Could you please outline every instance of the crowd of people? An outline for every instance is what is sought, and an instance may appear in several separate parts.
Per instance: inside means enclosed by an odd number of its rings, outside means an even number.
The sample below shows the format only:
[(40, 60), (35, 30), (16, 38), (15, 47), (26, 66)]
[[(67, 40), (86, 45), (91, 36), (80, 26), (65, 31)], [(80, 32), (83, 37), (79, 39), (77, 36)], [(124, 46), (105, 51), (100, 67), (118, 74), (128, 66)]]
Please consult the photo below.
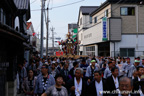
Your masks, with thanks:
[(33, 56), (28, 63), (25, 59), (21, 64), (18, 64), (18, 68), (17, 81), (18, 86), (17, 88), (19, 93), (23, 93), (27, 96), (144, 96), (144, 59), (140, 59), (140, 57), (135, 58), (134, 63), (131, 63), (131, 62), (130, 58), (116, 57), (118, 58), (106, 57), (102, 57), (104, 56), (98, 57), (95, 56), (91, 57), (81, 57), (76, 59), (68, 57), (67, 58), (61, 57), (45, 57), (41, 58), (37, 56)]

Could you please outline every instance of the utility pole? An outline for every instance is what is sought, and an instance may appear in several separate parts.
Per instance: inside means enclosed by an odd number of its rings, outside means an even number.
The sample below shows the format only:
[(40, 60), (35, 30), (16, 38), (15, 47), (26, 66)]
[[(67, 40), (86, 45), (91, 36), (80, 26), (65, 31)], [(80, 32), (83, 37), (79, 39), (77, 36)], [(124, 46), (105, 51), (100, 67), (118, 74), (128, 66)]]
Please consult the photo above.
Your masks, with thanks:
[(45, 4), (44, 0), (42, 0), (41, 3), (42, 4), (41, 9), (41, 40), (40, 53), (40, 57), (43, 58), (43, 30), (44, 32), (43, 28), (44, 29), (43, 23), (44, 25), (43, 19), (44, 21), (43, 16), (44, 8)]
[(52, 34), (52, 42), (53, 54), (54, 56), (54, 27), (51, 28)]
[(47, 9), (47, 21), (46, 26), (47, 30), (46, 43), (46, 56), (48, 56), (48, 45), (49, 33), (49, 6)]

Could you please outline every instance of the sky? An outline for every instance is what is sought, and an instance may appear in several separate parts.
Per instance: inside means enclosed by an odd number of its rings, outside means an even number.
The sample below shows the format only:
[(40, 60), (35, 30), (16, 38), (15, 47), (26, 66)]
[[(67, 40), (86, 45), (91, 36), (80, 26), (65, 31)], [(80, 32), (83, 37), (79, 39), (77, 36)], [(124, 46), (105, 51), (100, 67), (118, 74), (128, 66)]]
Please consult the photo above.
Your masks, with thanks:
[[(52, 10), (49, 10), (49, 21), (50, 19), (49, 27), (50, 28), (54, 27), (55, 28), (54, 33), (55, 31), (55, 37), (61, 37), (63, 41), (64, 40), (66, 39), (66, 35), (68, 32), (68, 24), (71, 23), (77, 23), (78, 19), (79, 10), (80, 6), (99, 6), (105, 1), (107, 0), (50, 0), (49, 9), (53, 8)], [(41, 9), (40, 11), (41, 7), (41, 0), (30, 0), (31, 12), (31, 20), (30, 18), (29, 22), (32, 22), (34, 29), (37, 34), (39, 34), (41, 29)], [(70, 4), (75, 2), (79, 2), (77, 1), (83, 1), (81, 2), (67, 6), (58, 8), (54, 8), (55, 7), (63, 5)], [(45, 20), (44, 23), (44, 37), (46, 37), (46, 33)], [(50, 33), (49, 37), (51, 37), (52, 33), (51, 35), (51, 32), (49, 28), (49, 32)], [(46, 0), (45, 6), (47, 7), (47, 4), (48, 0)], [(49, 41), (49, 45), (51, 46), (51, 38)], [(44, 47), (46, 44), (46, 40), (44, 40)]]

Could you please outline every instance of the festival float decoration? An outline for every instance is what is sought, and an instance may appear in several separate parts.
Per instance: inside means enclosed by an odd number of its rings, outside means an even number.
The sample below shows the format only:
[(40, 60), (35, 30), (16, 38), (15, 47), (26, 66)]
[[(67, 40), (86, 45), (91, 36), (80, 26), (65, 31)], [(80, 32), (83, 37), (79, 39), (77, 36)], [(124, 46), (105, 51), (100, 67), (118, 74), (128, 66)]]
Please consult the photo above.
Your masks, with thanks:
[(77, 53), (77, 47), (79, 43), (80, 45), (80, 41), (74, 40), (73, 41), (72, 36), (70, 32), (68, 32), (67, 37), (67, 38), (64, 42), (63, 40), (59, 41), (58, 40), (59, 45), (62, 45), (62, 50), (65, 56), (66, 55), (76, 55)]

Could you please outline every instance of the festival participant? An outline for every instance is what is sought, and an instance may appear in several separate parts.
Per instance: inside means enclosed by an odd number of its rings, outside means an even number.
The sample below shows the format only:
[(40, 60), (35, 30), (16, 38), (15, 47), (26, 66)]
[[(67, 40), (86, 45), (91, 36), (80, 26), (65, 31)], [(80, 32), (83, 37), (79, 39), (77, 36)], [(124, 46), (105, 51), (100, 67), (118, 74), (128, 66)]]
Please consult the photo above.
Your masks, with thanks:
[(34, 71), (33, 70), (29, 70), (28, 73), (28, 77), (24, 79), (23, 86), (23, 90), (26, 96), (33, 96), (34, 95), (34, 91), (35, 85), (36, 77), (34, 77)]
[(119, 87), (119, 77), (118, 76), (119, 72), (117, 67), (113, 67), (111, 70), (112, 74), (111, 76), (107, 78), (106, 82), (108, 87), (108, 91), (112, 93), (110, 94), (113, 96), (119, 96), (115, 93), (113, 93), (111, 92), (118, 91)]
[(87, 67), (86, 74), (85, 76), (88, 78), (88, 83), (90, 83), (93, 79), (94, 75), (94, 71), (100, 70), (99, 69), (99, 68), (95, 66), (96, 61), (94, 60), (92, 60), (91, 63), (91, 65)]
[(144, 59), (142, 59), (142, 63), (143, 64), (139, 65), (144, 67)]
[(44, 64), (43, 64), (41, 68), (41, 73), (43, 74), (40, 74), (37, 78), (34, 92), (35, 96), (38, 96), (36, 95), (40, 96), (50, 87), (54, 85), (55, 83), (54, 77), (52, 75), (48, 74), (48, 65)]
[(123, 64), (122, 72), (123, 71), (124, 72), (124, 76), (128, 76), (128, 71), (132, 65), (130, 62), (130, 58), (127, 58), (126, 61), (127, 62)]
[(57, 74), (55, 77), (55, 80), (56, 84), (48, 88), (45, 93), (44, 93), (40, 96), (68, 96), (68, 93), (66, 88), (62, 86), (63, 82), (63, 76), (61, 74)]
[(69, 96), (86, 96), (86, 92), (87, 88), (86, 90), (87, 86), (86, 83), (83, 79), (82, 76), (83, 78), (83, 69), (81, 68), (76, 68), (75, 71), (75, 77), (69, 80), (67, 84), (67, 88), (69, 93)]
[(35, 72), (35, 76), (38, 76), (39, 75), (41, 71), (41, 67), (39, 61), (40, 60), (36, 60), (36, 67)]
[(27, 71), (23, 63), (22, 64), (18, 64), (18, 68), (19, 80), (19, 84), (20, 82), (19, 87), (19, 91), (21, 94), (22, 90), (22, 85), (24, 80), (27, 76)]
[(133, 88), (133, 84), (131, 79), (127, 77), (121, 77), (119, 81), (119, 91), (120, 89), (119, 94), (118, 96), (136, 96), (138, 95), (131, 94)]
[(137, 91), (141, 88), (140, 87), (138, 84), (137, 86), (137, 82), (140, 81), (143, 71), (144, 73), (144, 68), (142, 66), (138, 66), (140, 67), (137, 67), (138, 76), (136, 78), (135, 77), (133, 81), (134, 85), (133, 83), (134, 87), (133, 90), (136, 91)]
[(85, 77), (87, 67), (90, 65), (86, 64), (86, 60), (84, 58), (81, 63), (80, 68), (82, 68), (84, 72), (83, 77)]
[(106, 80), (102, 78), (102, 75), (100, 71), (95, 71), (94, 74), (94, 81), (91, 82), (87, 89), (88, 89), (87, 94), (87, 96), (106, 96), (109, 94), (103, 94), (103, 92), (107, 90), (107, 87)]
[(69, 77), (68, 65), (69, 66), (66, 62), (64, 65), (64, 67), (60, 72), (63, 76), (64, 85), (67, 83), (70, 78)]
[(144, 96), (144, 75), (142, 75), (141, 78), (141, 80), (136, 83), (140, 86), (139, 93), (141, 93), (136, 96)]
[(61, 62), (59, 63), (58, 64), (57, 68), (60, 72), (63, 68), (64, 64), (65, 63)]
[(32, 60), (31, 59), (30, 64), (28, 68), (28, 70), (33, 70), (35, 74), (36, 66), (34, 60)]
[(51, 74), (54, 78), (56, 74), (59, 74), (59, 70), (56, 68), (55, 63), (52, 63), (50, 67), (49, 68), (49, 72), (48, 70), (49, 74)]
[(91, 58), (89, 57), (86, 58), (86, 62), (89, 66), (91, 62)]
[(79, 66), (78, 62), (74, 62), (73, 65), (74, 66), (69, 72), (69, 76), (70, 74), (71, 78), (74, 78), (74, 73), (75, 69), (79, 67)]
[(134, 71), (132, 70), (136, 70), (136, 69), (139, 65), (140, 61), (136, 59), (134, 65), (131, 66), (128, 71), (128, 77), (132, 77), (132, 75)]
[(138, 75), (138, 71), (137, 70), (133, 70), (133, 73), (131, 79), (134, 80)]
[(108, 66), (105, 70), (104, 73), (104, 77), (105, 79), (109, 77), (110, 75), (111, 77), (111, 70), (113, 67), (113, 66), (112, 62), (108, 62)]

